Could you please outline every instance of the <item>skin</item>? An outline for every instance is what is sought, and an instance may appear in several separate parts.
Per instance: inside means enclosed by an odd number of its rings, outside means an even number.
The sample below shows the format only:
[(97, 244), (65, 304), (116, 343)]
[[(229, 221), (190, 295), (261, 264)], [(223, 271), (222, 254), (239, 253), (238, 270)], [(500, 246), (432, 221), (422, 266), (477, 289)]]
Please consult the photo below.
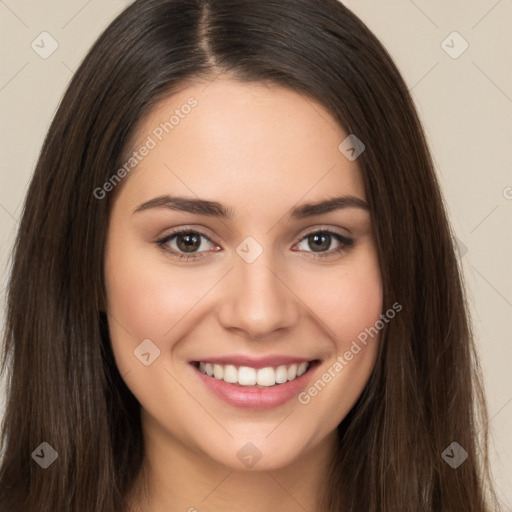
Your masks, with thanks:
[[(308, 388), (346, 351), (361, 332), (379, 319), (382, 306), (382, 285), (369, 211), (354, 206), (302, 219), (289, 219), (288, 210), (302, 204), (322, 201), (340, 195), (366, 199), (358, 161), (349, 161), (337, 148), (348, 135), (322, 105), (291, 90), (274, 85), (242, 83), (224, 75), (209, 83), (189, 82), (179, 92), (161, 102), (137, 127), (133, 147), (140, 147), (157, 126), (194, 96), (198, 105), (151, 150), (115, 191), (107, 240), (105, 268), (108, 313), (113, 352), (123, 379), (141, 404), (145, 449), (144, 471), (138, 483), (145, 486), (145, 498), (132, 497), (133, 509), (153, 512), (202, 511), (318, 510), (317, 493), (322, 490), (323, 474), (336, 439), (336, 429), (360, 395), (374, 367), (379, 341), (376, 336), (306, 405), (295, 398), (282, 405), (266, 410), (239, 409), (215, 397), (198, 378), (189, 361), (218, 355), (241, 354), (256, 356), (282, 354), (320, 360), (320, 366), (310, 373)], [(233, 219), (224, 219), (160, 207), (134, 213), (138, 206), (164, 193), (216, 201), (233, 210)], [(202, 239), (197, 260), (179, 260), (156, 243), (178, 227), (201, 232), (212, 240)], [(306, 235), (329, 229), (355, 241), (348, 247), (330, 238), (318, 253)], [(161, 354), (147, 367), (133, 355), (143, 339), (151, 339)], [(247, 236), (253, 237), (264, 251), (250, 264), (235, 251)], [(261, 452), (261, 459), (249, 470), (236, 454), (249, 441)], [(175, 238), (166, 245), (172, 251), (184, 246)]]

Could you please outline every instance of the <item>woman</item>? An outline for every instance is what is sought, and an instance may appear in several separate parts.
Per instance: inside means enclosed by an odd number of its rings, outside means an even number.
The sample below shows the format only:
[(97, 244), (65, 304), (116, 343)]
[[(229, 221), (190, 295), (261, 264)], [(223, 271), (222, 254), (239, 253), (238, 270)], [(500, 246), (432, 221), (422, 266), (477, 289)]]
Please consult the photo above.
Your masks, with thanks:
[(453, 242), (425, 140), (407, 88), (389, 56), (360, 20), (335, 0), (267, 0), (261, 1), (153, 0), (134, 2), (106, 29), (74, 77), (51, 126), (28, 193), (17, 241), (9, 297), (5, 360), (11, 379), (3, 431), (3, 458), (0, 471), (0, 509), (7, 511), (313, 510), (324, 511), (486, 511), (496, 504), (488, 475), (486, 411)]

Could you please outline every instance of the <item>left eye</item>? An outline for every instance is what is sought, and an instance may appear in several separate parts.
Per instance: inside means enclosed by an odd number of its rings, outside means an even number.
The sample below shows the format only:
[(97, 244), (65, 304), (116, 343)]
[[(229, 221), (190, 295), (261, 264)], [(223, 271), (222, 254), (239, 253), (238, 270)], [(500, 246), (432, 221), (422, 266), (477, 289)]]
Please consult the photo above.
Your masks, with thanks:
[[(317, 231), (307, 234), (301, 241), (298, 246), (302, 246), (302, 250), (306, 250), (306, 252), (322, 253), (329, 252), (338, 252), (347, 246), (351, 245), (354, 241), (338, 233), (330, 231)], [(334, 249), (330, 249), (333, 241), (338, 242), (338, 247)], [(303, 245), (309, 246), (313, 251), (309, 251)]]

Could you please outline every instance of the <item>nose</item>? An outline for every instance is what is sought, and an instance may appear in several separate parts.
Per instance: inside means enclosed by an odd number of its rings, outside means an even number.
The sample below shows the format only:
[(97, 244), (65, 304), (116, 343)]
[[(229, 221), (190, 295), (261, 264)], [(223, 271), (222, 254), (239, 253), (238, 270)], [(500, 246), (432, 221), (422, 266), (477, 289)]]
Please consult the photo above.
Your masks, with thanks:
[(248, 263), (234, 254), (234, 267), (229, 276), (224, 288), (224, 293), (219, 311), (219, 319), (224, 328), (242, 332), (251, 339), (260, 339), (269, 335), (275, 331), (293, 327), (300, 320), (300, 300), (287, 282), (285, 272), (266, 256), (266, 251), (253, 263)]

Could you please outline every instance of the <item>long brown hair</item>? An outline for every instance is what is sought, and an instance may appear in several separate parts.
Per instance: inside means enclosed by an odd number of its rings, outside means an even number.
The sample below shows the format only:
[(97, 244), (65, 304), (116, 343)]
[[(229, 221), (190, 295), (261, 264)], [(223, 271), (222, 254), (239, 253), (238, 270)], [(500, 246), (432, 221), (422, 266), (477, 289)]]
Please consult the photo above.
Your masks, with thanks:
[[(338, 428), (339, 445), (326, 472), (327, 492), (318, 498), (322, 510), (350, 512), (419, 511), (488, 511), (497, 506), (488, 469), (486, 408), (454, 245), (426, 142), (408, 89), (387, 52), (364, 24), (337, 0), (138, 0), (119, 15), (100, 37), (75, 74), (50, 127), (26, 199), (15, 248), (9, 289), (3, 368), (9, 378), (0, 467), (0, 511), (7, 512), (109, 512), (127, 509), (126, 496), (141, 468), (143, 449), (139, 404), (124, 383), (114, 363), (105, 315), (101, 311), (104, 297), (103, 260), (110, 201), (97, 199), (92, 191), (103, 185), (122, 164), (121, 158), (135, 126), (156, 103), (192, 77), (215, 78), (220, 71), (242, 81), (265, 81), (291, 88), (323, 104), (349, 133), (355, 134), (366, 146), (359, 159), (374, 227), (384, 289), (384, 311), (397, 301), (404, 309), (384, 328), (375, 369), (360, 398)], [(29, 455), (44, 441), (59, 453), (56, 462), (43, 471)], [(469, 456), (455, 469), (441, 455), (455, 441)]]

